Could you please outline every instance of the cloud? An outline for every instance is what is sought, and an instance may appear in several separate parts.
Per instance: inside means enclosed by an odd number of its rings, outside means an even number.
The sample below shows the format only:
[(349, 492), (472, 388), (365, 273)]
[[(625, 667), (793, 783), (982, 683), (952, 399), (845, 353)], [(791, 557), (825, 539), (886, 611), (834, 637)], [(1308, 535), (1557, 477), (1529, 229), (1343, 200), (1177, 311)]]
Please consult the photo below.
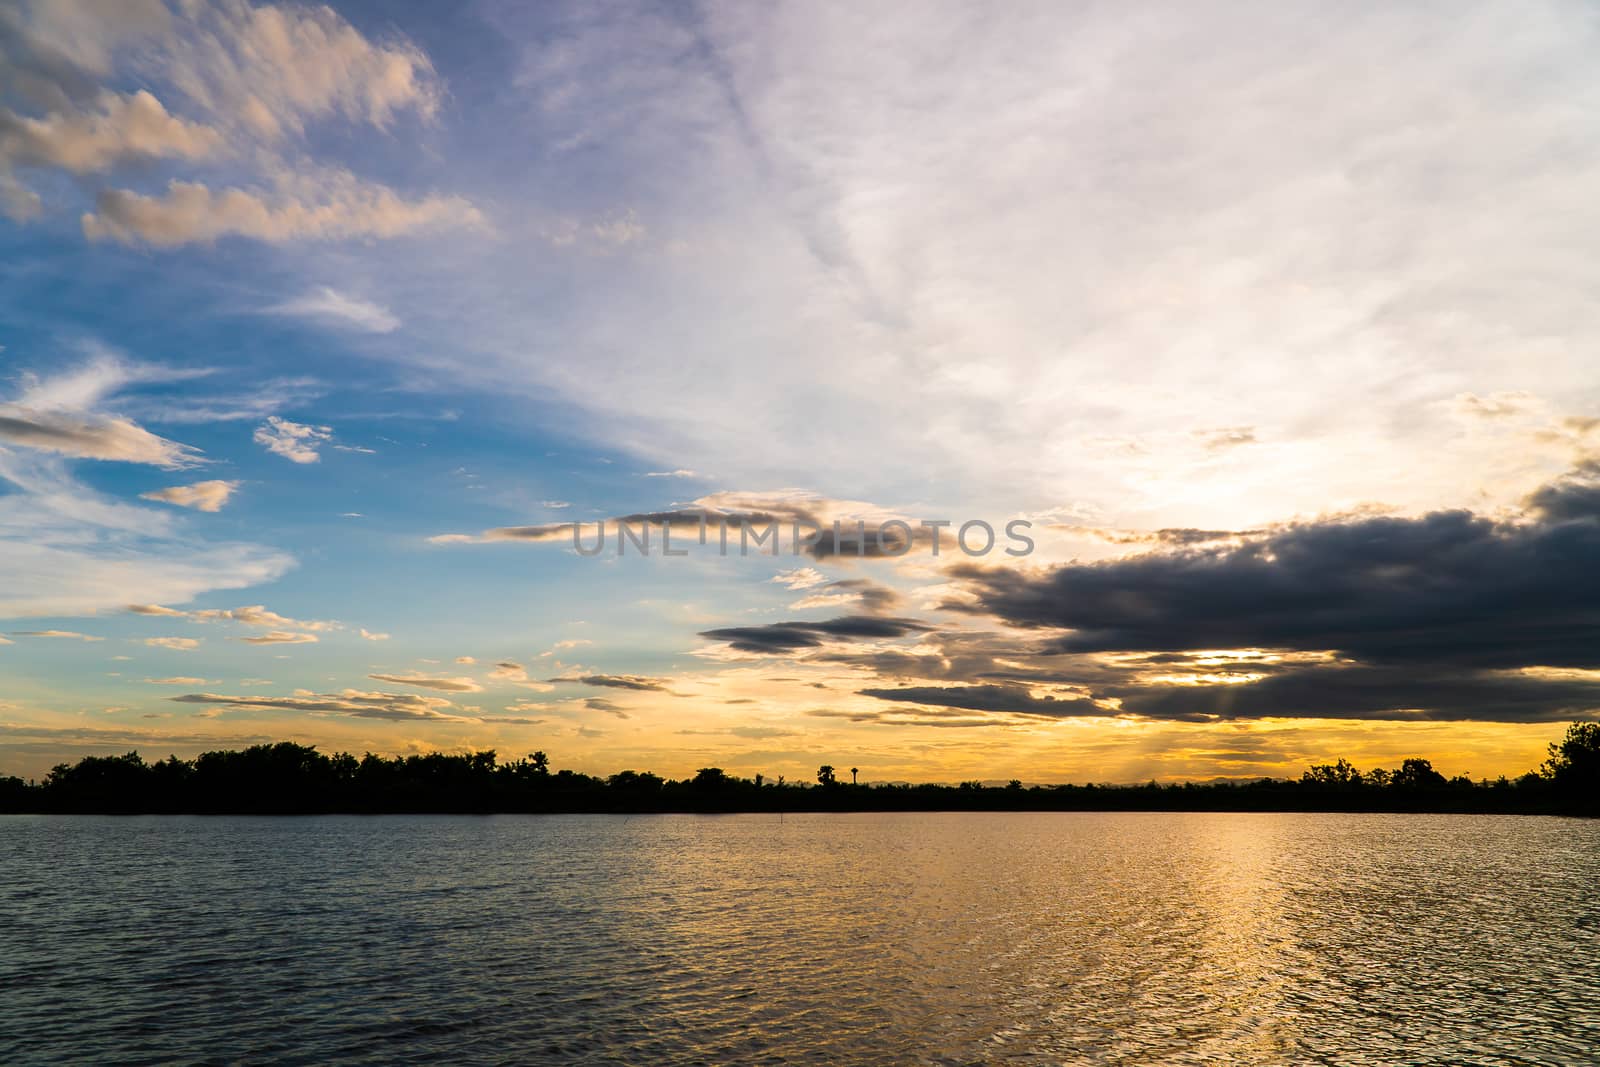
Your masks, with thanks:
[(793, 610), (804, 610), (814, 608), (835, 608), (854, 603), (865, 612), (876, 614), (889, 610), (898, 605), (901, 598), (895, 590), (867, 579), (848, 579), (829, 582), (816, 589), (813, 593), (788, 606)]
[(1482, 396), (1468, 392), (1458, 394), (1452, 399), (1455, 412), (1463, 417), (1489, 420), (1502, 420), (1537, 411), (1540, 405), (1538, 400), (1533, 395), (1523, 391), (1504, 391)]
[(236, 640), (253, 645), (298, 644), (317, 643), (319, 639), (314, 633), (299, 633), (274, 630), (264, 635), (249, 637), (236, 638)]
[(76, 459), (122, 460), (175, 469), (200, 463), (197, 449), (155, 436), (109, 408), (127, 403), (129, 392), (143, 386), (195, 379), (205, 372), (129, 361), (100, 343), (85, 339), (76, 344), (90, 358), (43, 378), (23, 373), (20, 392), (0, 406), (0, 616), (65, 616), (97, 613), (126, 604), (188, 599), (205, 592), (255, 584), (281, 576), (294, 562), (288, 555), (260, 545), (198, 542), (169, 514), (100, 493), (74, 478), (68, 461)]
[(483, 692), (483, 687), (470, 677), (435, 677), (414, 672), (406, 675), (378, 674), (369, 674), (369, 678), (380, 681), (448, 692), (469, 693)]
[(1525, 502), (1527, 508), (1546, 522), (1562, 522), (1600, 517), (1600, 478), (1600, 464), (1585, 467), (1575, 475), (1564, 477), (1539, 488), (1529, 495)]
[(332, 431), (330, 427), (301, 424), (275, 416), (269, 416), (266, 423), (255, 431), (254, 441), (263, 446), (271, 453), (282, 456), (298, 464), (309, 464), (318, 462), (320, 458), (318, 450), (321, 444), (331, 439)]
[(219, 512), (228, 502), (241, 483), (235, 481), (213, 480), (185, 486), (171, 487), (141, 494), (141, 499), (157, 501), (210, 513)]
[(951, 687), (914, 686), (895, 688), (864, 688), (859, 694), (885, 700), (980, 711), (1003, 712), (1052, 718), (1115, 714), (1115, 709), (1097, 704), (1090, 698), (1078, 696), (1057, 697), (1052, 695), (1036, 696), (1023, 686), (988, 684)]
[(626, 709), (612, 701), (603, 698), (591, 697), (584, 700), (585, 707), (591, 710), (600, 711), (617, 717), (621, 719), (628, 719), (632, 717), (627, 713)]
[(0, 106), (0, 168), (10, 169), (17, 166), (55, 167), (80, 175), (101, 172), (126, 161), (171, 158), (197, 159), (217, 152), (222, 140), (217, 130), (170, 115), (158, 99), (145, 89), (131, 94), (100, 92), (92, 108), (66, 110), (31, 119)]
[(201, 642), (196, 639), (177, 637), (155, 637), (143, 639), (143, 643), (148, 646), (180, 651), (190, 651), (198, 648)]
[(393, 238), (419, 231), (446, 227), (478, 229), (486, 225), (480, 213), (462, 198), (433, 196), (408, 201), (385, 186), (365, 182), (343, 171), (315, 177), (284, 175), (275, 190), (227, 188), (215, 193), (204, 184), (173, 179), (163, 196), (153, 197), (127, 190), (107, 189), (97, 196), (94, 210), (81, 217), (82, 232), (92, 241), (112, 240), (125, 244), (143, 243), (166, 249), (192, 243), (210, 244), (223, 237), (243, 236), (274, 244), (306, 239)]
[(268, 610), (261, 605), (252, 605), (233, 609), (208, 609), (189, 612), (188, 617), (194, 621), (205, 623), (210, 622), (229, 621), (257, 627), (278, 627), (320, 632), (339, 628), (340, 623), (320, 620), (302, 620), (289, 618)]
[(377, 642), (389, 640), (391, 635), (387, 633), (378, 633), (370, 632), (362, 627), (359, 631), (359, 636), (363, 639), (368, 641)]
[(177, 676), (165, 678), (148, 678), (144, 681), (149, 684), (162, 685), (170, 685), (193, 686), (206, 684), (206, 679), (192, 677)]
[(164, 64), (182, 93), (217, 115), (268, 138), (302, 130), (308, 121), (336, 116), (385, 129), (404, 110), (429, 120), (438, 108), (441, 90), (428, 58), (410, 42), (396, 38), (380, 44), (370, 41), (331, 8), (226, 2), (196, 7), (165, 40)]
[(1238, 446), (1257, 442), (1254, 427), (1248, 426), (1237, 426), (1194, 431), (1194, 435), (1204, 448), (1215, 451), (1233, 448)]
[(131, 613), (142, 615), (160, 617), (186, 617), (188, 613), (158, 605), (128, 605), (127, 610)]
[(84, 634), (76, 631), (45, 630), (43, 631), (13, 631), (11, 636), (18, 637), (75, 640), (86, 642), (100, 642), (103, 638)]
[(180, 469), (195, 466), (200, 462), (198, 450), (154, 435), (128, 420), (114, 416), (57, 410), (41, 410), (15, 404), (0, 404), (0, 441), (29, 448), (73, 457), (146, 464), (168, 469)]
[(676, 469), (668, 471), (654, 471), (645, 473), (643, 477), (652, 478), (697, 478), (701, 476), (693, 470), (683, 469)]
[[(775, 545), (784, 554), (805, 554), (818, 561), (834, 557), (869, 559), (895, 559), (917, 545), (933, 546), (935, 532), (913, 520), (860, 501), (834, 500), (799, 489), (763, 493), (734, 491), (711, 494), (692, 501), (691, 506), (626, 514), (590, 523), (559, 522), (494, 528), (477, 535), (445, 534), (428, 538), (434, 544), (514, 542), (574, 544), (575, 539), (592, 548), (603, 524), (613, 545), (620, 535), (616, 527), (625, 524), (638, 535), (647, 524), (657, 533), (662, 525), (670, 527), (682, 548), (692, 537), (696, 543), (720, 544), (721, 528), (727, 531), (729, 552), (744, 548), (751, 554), (772, 554)], [(951, 539), (945, 533), (938, 543), (948, 545)], [(900, 523), (911, 530), (908, 538)], [(741, 534), (748, 525), (749, 537)]]
[(259, 604), (230, 609), (202, 609), (183, 611), (155, 604), (133, 604), (125, 606), (128, 612), (141, 615), (170, 618), (182, 618), (199, 623), (232, 622), (259, 628), (293, 629), (303, 631), (321, 632), (339, 629), (341, 623), (324, 620), (305, 620), (290, 618), (269, 610)]
[(780, 584), (791, 590), (801, 590), (811, 588), (829, 581), (826, 576), (814, 568), (805, 567), (782, 571), (771, 579), (771, 583)]
[(388, 333), (398, 329), (401, 323), (388, 309), (378, 304), (347, 295), (329, 287), (320, 287), (292, 300), (275, 305), (266, 310), (283, 315), (316, 319), (372, 333)]
[(1529, 515), (1519, 520), (1489, 518), (1458, 509), (1413, 517), (1361, 516), (1295, 523), (1244, 543), (1209, 545), (1027, 572), (960, 564), (949, 569), (961, 592), (943, 605), (947, 610), (993, 616), (1033, 638), (1033, 646), (1010, 657), (1068, 665), (1098, 658), (1120, 669), (1093, 679), (1093, 694), (1129, 715), (1204, 721), (1274, 716), (1413, 720), (1556, 721), (1600, 710), (1600, 667), (1592, 633), (1593, 607), (1600, 595), (1600, 512), (1577, 503), (1591, 476), (1583, 469), (1531, 495)]
[(554, 684), (581, 684), (591, 686), (641, 691), (670, 692), (667, 687), (661, 680), (639, 676), (591, 674), (591, 675), (555, 677), (547, 680)]
[(932, 631), (934, 627), (912, 619), (858, 615), (851, 615), (820, 622), (787, 622), (741, 627), (728, 627), (702, 631), (699, 636), (727, 644), (737, 651), (754, 653), (779, 654), (802, 649), (817, 648), (831, 641), (893, 639)]
[(496, 663), (494, 670), (490, 673), (489, 677), (494, 680), (523, 682), (528, 680), (525, 667), (518, 663), (510, 661)]
[[(33, 115), (0, 105), (0, 208), (17, 220), (43, 212), (44, 199), (15, 175), (19, 169), (95, 174), (126, 165), (164, 159), (178, 165), (231, 164), (234, 169), (253, 166), (270, 185), (212, 191), (206, 184), (174, 177), (162, 198), (118, 188), (102, 189), (81, 224), (87, 237), (168, 246), (238, 234), (275, 242), (300, 237), (390, 236), (432, 224), (481, 224), (477, 210), (458, 197), (413, 198), (308, 159), (307, 125), (337, 119), (387, 130), (402, 112), (431, 122), (443, 91), (425, 54), (402, 38), (373, 43), (330, 8), (232, 1), (171, 7), (135, 1), (83, 17), (38, 5), (5, 18), (0, 53), (11, 76), (0, 79), (0, 90)], [(133, 79), (145, 86), (132, 93), (114, 92), (106, 83)], [(168, 110), (173, 103), (201, 118), (187, 118)]]
[(203, 545), (179, 539), (134, 541), (116, 529), (97, 528), (94, 540), (85, 541), (80, 533), (72, 542), (55, 545), (44, 542), (56, 532), (35, 525), (24, 540), (3, 539), (4, 551), (0, 553), (0, 617), (89, 615), (116, 609), (134, 598), (185, 600), (215, 590), (260, 584), (281, 577), (294, 564), (291, 556), (261, 546), (230, 544)]
[(454, 707), (448, 699), (410, 694), (396, 694), (346, 689), (337, 694), (304, 693), (289, 697), (251, 696), (236, 696), (201, 693), (186, 694), (169, 698), (172, 702), (217, 706), (235, 710), (297, 711), (340, 714), (352, 717), (396, 721), (418, 720), (463, 723), (480, 721), (472, 717), (452, 714), (442, 709)]

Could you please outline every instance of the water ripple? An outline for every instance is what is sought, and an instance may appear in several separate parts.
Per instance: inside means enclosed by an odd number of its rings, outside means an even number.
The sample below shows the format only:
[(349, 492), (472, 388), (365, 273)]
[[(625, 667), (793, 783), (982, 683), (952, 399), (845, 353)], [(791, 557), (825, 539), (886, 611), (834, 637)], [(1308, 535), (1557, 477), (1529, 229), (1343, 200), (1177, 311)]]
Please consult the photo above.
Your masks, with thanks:
[(1508, 817), (1277, 814), (1033, 813), (615, 817), (0, 818), (0, 844), (9, 860), (0, 903), (0, 1062), (564, 1063), (1285, 1064), (1563, 1065), (1600, 1063), (1600, 823)]

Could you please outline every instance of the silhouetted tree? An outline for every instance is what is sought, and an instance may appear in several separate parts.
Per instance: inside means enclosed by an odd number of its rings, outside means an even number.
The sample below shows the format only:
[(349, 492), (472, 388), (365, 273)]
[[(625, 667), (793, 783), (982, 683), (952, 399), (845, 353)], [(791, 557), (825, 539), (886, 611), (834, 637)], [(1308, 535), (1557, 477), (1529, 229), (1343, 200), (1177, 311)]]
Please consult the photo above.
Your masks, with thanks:
[(1443, 775), (1433, 769), (1429, 760), (1422, 758), (1409, 758), (1404, 760), (1401, 768), (1393, 773), (1391, 783), (1394, 788), (1410, 789), (1439, 787), (1447, 783)]
[(729, 784), (729, 780), (722, 768), (712, 767), (699, 769), (691, 784), (697, 789), (705, 791), (712, 791), (720, 789)]
[(0, 811), (105, 812), (324, 812), (638, 811), (1039, 809), (1156, 810), (1375, 810), (1600, 814), (1600, 723), (1573, 723), (1538, 773), (1475, 783), (1464, 774), (1447, 781), (1425, 758), (1407, 759), (1398, 770), (1359, 772), (1344, 759), (1310, 768), (1300, 779), (1126, 786), (1097, 784), (1024, 787), (1018, 778), (995, 790), (975, 780), (952, 785), (860, 784), (858, 768), (851, 768), (853, 789), (838, 788), (834, 766), (820, 766), (816, 778), (821, 790), (758, 775), (751, 782), (710, 766), (679, 782), (628, 769), (603, 779), (570, 770), (552, 771), (543, 751), (503, 765), (492, 750), (462, 754), (434, 753), (396, 757), (319, 753), (312, 747), (284, 742), (147, 763), (135, 752), (58, 765), (38, 784), (0, 776)]
[(1575, 722), (1570, 725), (1564, 739), (1549, 746), (1549, 757), (1538, 771), (1542, 777), (1551, 781), (1558, 790), (1586, 810), (1600, 810), (1600, 722)]
[(1305, 784), (1310, 785), (1340, 787), (1349, 787), (1362, 784), (1363, 776), (1354, 766), (1341, 757), (1335, 764), (1314, 765), (1304, 773), (1301, 780)]

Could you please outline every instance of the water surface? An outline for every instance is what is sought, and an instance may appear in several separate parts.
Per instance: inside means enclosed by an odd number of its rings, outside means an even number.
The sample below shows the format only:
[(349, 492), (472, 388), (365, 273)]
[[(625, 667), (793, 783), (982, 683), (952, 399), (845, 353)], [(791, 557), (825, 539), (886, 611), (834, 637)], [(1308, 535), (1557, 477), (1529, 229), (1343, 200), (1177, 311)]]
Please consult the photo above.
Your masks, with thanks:
[(1324, 814), (876, 813), (784, 816), (0, 817), (0, 1062), (505, 1062), (644, 1063), (1493, 1064), (1596, 1064), (1600, 1052), (1600, 823), (1556, 818)]

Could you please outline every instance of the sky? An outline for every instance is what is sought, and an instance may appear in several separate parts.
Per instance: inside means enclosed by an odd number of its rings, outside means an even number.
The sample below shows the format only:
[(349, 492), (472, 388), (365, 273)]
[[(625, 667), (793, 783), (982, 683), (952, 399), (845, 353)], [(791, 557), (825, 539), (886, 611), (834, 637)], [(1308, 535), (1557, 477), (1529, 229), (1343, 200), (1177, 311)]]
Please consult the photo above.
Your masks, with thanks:
[[(1342, 756), (1365, 768), (1419, 755), (1474, 779), (1531, 770), (1565, 723), (1600, 709), (1600, 259), (1600, 13), (1589, 3), (692, 4), (632, 2), (294, 5), (225, 0), (26, 1), (0, 7), (0, 774), (40, 777), (55, 763), (136, 749), (150, 759), (288, 738), (333, 752), (546, 751), (556, 767), (688, 776), (700, 767), (808, 781), (821, 763), (860, 768), (862, 781), (1132, 782), (1289, 776)], [(779, 551), (738, 552), (739, 522), (780, 525)], [(970, 555), (954, 537), (970, 521), (996, 530), (994, 549)], [(733, 527), (729, 554), (698, 543), (699, 515)], [(654, 527), (650, 553), (616, 539), (625, 517)]]

